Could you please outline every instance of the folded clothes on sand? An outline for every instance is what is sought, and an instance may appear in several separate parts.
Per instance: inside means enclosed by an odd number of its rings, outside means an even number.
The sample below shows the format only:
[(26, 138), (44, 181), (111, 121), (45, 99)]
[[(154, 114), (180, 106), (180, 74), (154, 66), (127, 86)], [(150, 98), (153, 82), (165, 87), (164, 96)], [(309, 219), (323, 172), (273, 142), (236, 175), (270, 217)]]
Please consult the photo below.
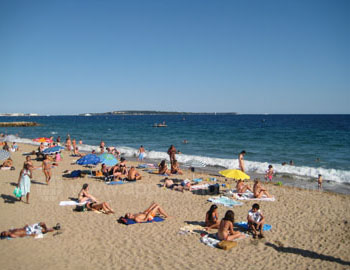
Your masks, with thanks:
[[(128, 225), (136, 224), (139, 223), (131, 219), (127, 219), (127, 218), (122, 217), (120, 218), (119, 218), (118, 222), (123, 224)], [(143, 223), (147, 223), (160, 222), (164, 221), (164, 219), (158, 216), (155, 216), (153, 219), (153, 220), (145, 222), (140, 222)]]
[(77, 201), (62, 201), (58, 204), (61, 206), (70, 206), (83, 205), (87, 203), (86, 201), (81, 203), (80, 203)]
[(243, 205), (243, 203), (239, 202), (236, 201), (227, 197), (223, 196), (221, 197), (216, 197), (210, 198), (207, 200), (216, 204), (221, 204), (227, 207), (230, 207)]

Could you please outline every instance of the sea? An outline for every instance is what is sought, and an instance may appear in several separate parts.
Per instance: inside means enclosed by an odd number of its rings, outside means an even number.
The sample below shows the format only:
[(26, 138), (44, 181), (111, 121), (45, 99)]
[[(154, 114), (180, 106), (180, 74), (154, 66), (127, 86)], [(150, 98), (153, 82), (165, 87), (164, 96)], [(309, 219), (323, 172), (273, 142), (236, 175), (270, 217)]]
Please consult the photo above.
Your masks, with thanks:
[[(68, 134), (78, 142), (82, 140), (83, 144), (79, 146), (79, 150), (88, 152), (97, 148), (102, 139), (108, 146), (114, 146), (121, 152), (124, 157), (134, 159), (141, 144), (145, 147), (147, 162), (157, 162), (163, 159), (168, 159), (167, 151), (170, 145), (174, 145), (180, 153), (176, 158), (184, 166), (199, 166), (198, 170), (207, 170), (214, 174), (225, 168), (238, 169), (238, 155), (242, 150), (246, 150), (245, 163), (247, 173), (261, 178), (271, 163), (276, 173), (274, 181), (281, 182), (285, 185), (297, 186), (309, 189), (317, 188), (317, 177), (320, 173), (324, 179), (324, 189), (346, 194), (350, 194), (350, 115), (214, 115), (185, 114), (183, 115), (120, 115), (64, 116), (0, 117), (0, 122), (15, 121), (32, 121), (42, 124), (37, 127), (0, 127), (0, 132), (8, 135), (8, 140), (14, 140), (18, 142), (36, 144), (32, 139), (40, 137), (60, 136), (63, 143)], [(154, 127), (154, 123), (166, 123), (167, 127)], [(292, 160), (293, 165), (289, 165)]]

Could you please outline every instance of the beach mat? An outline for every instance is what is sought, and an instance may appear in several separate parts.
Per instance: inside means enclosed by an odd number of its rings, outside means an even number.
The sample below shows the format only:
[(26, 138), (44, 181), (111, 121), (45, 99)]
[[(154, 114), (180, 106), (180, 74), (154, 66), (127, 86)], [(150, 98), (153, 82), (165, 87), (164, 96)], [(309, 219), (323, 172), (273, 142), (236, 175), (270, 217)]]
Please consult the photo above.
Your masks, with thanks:
[[(234, 223), (235, 226), (242, 228), (246, 230), (248, 230), (248, 226), (247, 222), (237, 222), (239, 223)], [(272, 226), (268, 224), (264, 224), (263, 229), (263, 231), (270, 231), (272, 227)]]
[(269, 198), (265, 195), (261, 198), (255, 198), (253, 194), (254, 193), (249, 193), (245, 192), (247, 193), (233, 193), (233, 197), (238, 200), (250, 200), (267, 201), (275, 201), (275, 197)]
[(219, 204), (223, 205), (227, 207), (240, 206), (244, 204), (236, 201), (227, 197), (223, 196), (221, 197), (216, 197), (210, 198), (207, 200), (213, 203), (218, 204)]
[[(122, 217), (120, 218), (119, 218), (118, 222), (123, 224), (128, 225), (138, 224), (139, 223), (133, 220)], [(158, 216), (155, 216), (153, 219), (153, 220), (145, 222), (140, 222), (143, 223), (147, 223), (160, 222), (164, 221), (164, 219)]]
[(77, 201), (61, 201), (59, 204), (59, 206), (81, 206), (87, 203), (87, 202), (80, 203)]

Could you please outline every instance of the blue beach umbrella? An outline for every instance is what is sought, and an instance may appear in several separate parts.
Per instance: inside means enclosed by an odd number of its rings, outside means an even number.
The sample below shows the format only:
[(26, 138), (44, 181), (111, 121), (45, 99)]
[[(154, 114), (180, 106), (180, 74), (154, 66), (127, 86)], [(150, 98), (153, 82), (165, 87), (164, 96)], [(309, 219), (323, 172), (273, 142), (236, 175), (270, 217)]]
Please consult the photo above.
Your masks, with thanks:
[(101, 161), (99, 157), (94, 154), (89, 154), (87, 155), (86, 155), (77, 160), (76, 163), (79, 165), (97, 165)]
[(59, 152), (65, 148), (60, 146), (54, 146), (56, 147), (51, 147), (44, 150), (43, 153), (46, 154), (54, 154)]
[(118, 162), (118, 161), (113, 155), (108, 153), (105, 153), (98, 156), (100, 158), (100, 162), (106, 164), (108, 166), (113, 166), (117, 164)]
[(0, 160), (5, 160), (9, 158), (10, 157), (10, 153), (8, 151), (4, 150), (0, 150)]

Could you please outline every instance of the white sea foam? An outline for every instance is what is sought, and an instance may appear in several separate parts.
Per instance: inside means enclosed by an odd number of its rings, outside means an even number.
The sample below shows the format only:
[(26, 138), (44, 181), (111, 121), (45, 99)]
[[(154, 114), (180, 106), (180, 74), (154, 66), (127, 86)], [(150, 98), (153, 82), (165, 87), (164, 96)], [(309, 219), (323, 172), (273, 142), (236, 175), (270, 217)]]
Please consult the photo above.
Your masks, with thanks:
[[(303, 178), (316, 178), (320, 173), (325, 180), (329, 180), (340, 183), (350, 183), (350, 171), (345, 170), (341, 170), (309, 167), (305, 166), (291, 166), (287, 165), (283, 166), (280, 164), (271, 164), (277, 174), (286, 174)], [(189, 164), (192, 162), (203, 163), (209, 166), (221, 166), (219, 167), (234, 169), (239, 167), (237, 159), (226, 159), (182, 154), (178, 154), (176, 158), (179, 162)], [(269, 163), (245, 160), (246, 171), (255, 173), (264, 174), (268, 167)], [(146, 151), (145, 156), (149, 159), (160, 160), (164, 159), (169, 160), (169, 156), (166, 152), (150, 151)], [(11, 142), (16, 141), (14, 142), (36, 145), (41, 144), (30, 139), (17, 137), (13, 135), (9, 135), (2, 139)], [(116, 146), (123, 156), (128, 157), (137, 157), (138, 153), (138, 149), (124, 146)], [(99, 152), (99, 146), (88, 145), (82, 144), (84, 145), (78, 145), (79, 151), (90, 152), (93, 150)]]

